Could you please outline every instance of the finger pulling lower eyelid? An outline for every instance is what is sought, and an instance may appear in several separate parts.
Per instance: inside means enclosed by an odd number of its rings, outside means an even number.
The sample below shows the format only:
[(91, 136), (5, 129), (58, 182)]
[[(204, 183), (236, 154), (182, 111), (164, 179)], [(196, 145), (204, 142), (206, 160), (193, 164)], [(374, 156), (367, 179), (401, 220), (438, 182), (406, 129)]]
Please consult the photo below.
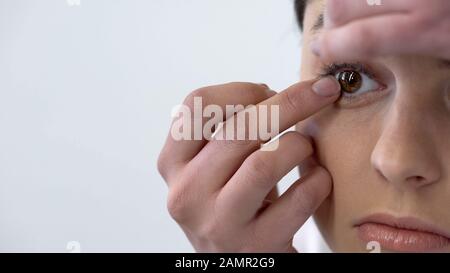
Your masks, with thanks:
[[(321, 71), (318, 73), (321, 78), (333, 76), (337, 78), (341, 87), (341, 97), (335, 104), (343, 108), (351, 108), (360, 107), (368, 105), (384, 96), (387, 92), (387, 87), (384, 83), (379, 81), (379, 77), (366, 65), (361, 63), (355, 62), (357, 63), (340, 63), (322, 64)], [(349, 78), (348, 75), (354, 75)]]
[(331, 76), (327, 76), (320, 79), (313, 84), (312, 89), (315, 93), (319, 95), (319, 96), (328, 97), (334, 96), (340, 93), (341, 86), (339, 84), (335, 77)]

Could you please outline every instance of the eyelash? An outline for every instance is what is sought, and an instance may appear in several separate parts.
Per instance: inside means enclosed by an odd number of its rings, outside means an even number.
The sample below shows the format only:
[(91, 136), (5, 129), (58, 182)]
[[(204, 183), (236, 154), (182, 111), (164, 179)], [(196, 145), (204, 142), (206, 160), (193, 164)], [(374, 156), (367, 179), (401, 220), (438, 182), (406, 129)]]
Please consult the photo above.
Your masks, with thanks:
[[(319, 76), (320, 78), (328, 76), (336, 76), (337, 73), (349, 70), (364, 74), (372, 80), (377, 82), (381, 86), (379, 90), (370, 91), (363, 94), (350, 94), (342, 92), (341, 96), (337, 103), (339, 106), (348, 107), (356, 107), (365, 105), (370, 103), (370, 99), (366, 98), (371, 96), (370, 92), (371, 93), (380, 93), (375, 91), (381, 91), (386, 87), (377, 80), (375, 75), (364, 65), (360, 63), (334, 63), (322, 66)], [(375, 94), (378, 96), (383, 94)]]
[(331, 63), (333, 64), (326, 65), (322, 67), (320, 75), (322, 77), (331, 76), (329, 75), (333, 76), (337, 73), (346, 70), (352, 70), (357, 72), (364, 73), (371, 77), (372, 78), (374, 78), (374, 76), (363, 64), (359, 63)]

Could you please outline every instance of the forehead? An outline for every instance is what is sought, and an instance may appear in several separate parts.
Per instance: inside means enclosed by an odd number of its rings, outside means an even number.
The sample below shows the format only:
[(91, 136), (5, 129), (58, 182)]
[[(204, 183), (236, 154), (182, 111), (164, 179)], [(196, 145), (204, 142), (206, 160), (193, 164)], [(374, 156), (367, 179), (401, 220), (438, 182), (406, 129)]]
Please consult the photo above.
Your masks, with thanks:
[[(325, 0), (307, 0), (307, 5), (305, 10), (304, 25), (303, 35), (304, 41), (309, 41), (323, 28), (324, 20)], [(421, 63), (430, 63), (430, 60), (432, 65), (430, 67), (434, 69), (450, 70), (450, 60), (446, 60), (429, 58), (413, 58), (421, 60), (420, 64)]]

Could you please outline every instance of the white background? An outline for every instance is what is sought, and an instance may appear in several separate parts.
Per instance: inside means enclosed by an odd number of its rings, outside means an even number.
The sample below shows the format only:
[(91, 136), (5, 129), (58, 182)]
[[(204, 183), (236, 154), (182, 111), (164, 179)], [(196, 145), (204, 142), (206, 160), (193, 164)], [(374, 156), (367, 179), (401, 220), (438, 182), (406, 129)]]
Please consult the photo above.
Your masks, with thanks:
[[(0, 0), (0, 251), (65, 252), (68, 241), (79, 241), (82, 252), (155, 252), (192, 251), (192, 247), (166, 211), (166, 185), (156, 171), (156, 159), (167, 132), (172, 108), (189, 92), (201, 86), (232, 81), (265, 82), (278, 91), (298, 81), (300, 58), (300, 34), (297, 29), (291, 0), (81, 0), (80, 5), (70, 6), (67, 0)], [(286, 185), (296, 177), (292, 172), (286, 179)]]

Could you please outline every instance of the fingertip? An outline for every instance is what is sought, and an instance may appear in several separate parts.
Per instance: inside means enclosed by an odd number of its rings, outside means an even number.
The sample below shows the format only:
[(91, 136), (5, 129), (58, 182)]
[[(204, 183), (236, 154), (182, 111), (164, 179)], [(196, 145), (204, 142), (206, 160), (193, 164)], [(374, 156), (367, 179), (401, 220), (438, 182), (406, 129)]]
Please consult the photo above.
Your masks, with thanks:
[(268, 89), (270, 90), (266, 90), (266, 94), (270, 97), (274, 96), (278, 94), (276, 91), (272, 90)]
[(334, 97), (340, 94), (341, 88), (340, 84), (339, 83), (334, 76), (328, 76), (323, 78), (322, 78), (315, 82), (312, 86), (312, 88), (313, 92), (322, 97)]
[(271, 97), (277, 94), (277, 92), (271, 89), (267, 84), (263, 83), (259, 83), (258, 85), (264, 88), (264, 91), (268, 97)]
[(323, 167), (323, 166), (318, 165), (312, 170), (311, 171), (311, 176), (313, 176), (316, 183), (320, 183), (322, 186), (321, 188), (324, 195), (324, 196), (328, 196), (331, 191), (332, 187), (332, 177), (328, 170)]

